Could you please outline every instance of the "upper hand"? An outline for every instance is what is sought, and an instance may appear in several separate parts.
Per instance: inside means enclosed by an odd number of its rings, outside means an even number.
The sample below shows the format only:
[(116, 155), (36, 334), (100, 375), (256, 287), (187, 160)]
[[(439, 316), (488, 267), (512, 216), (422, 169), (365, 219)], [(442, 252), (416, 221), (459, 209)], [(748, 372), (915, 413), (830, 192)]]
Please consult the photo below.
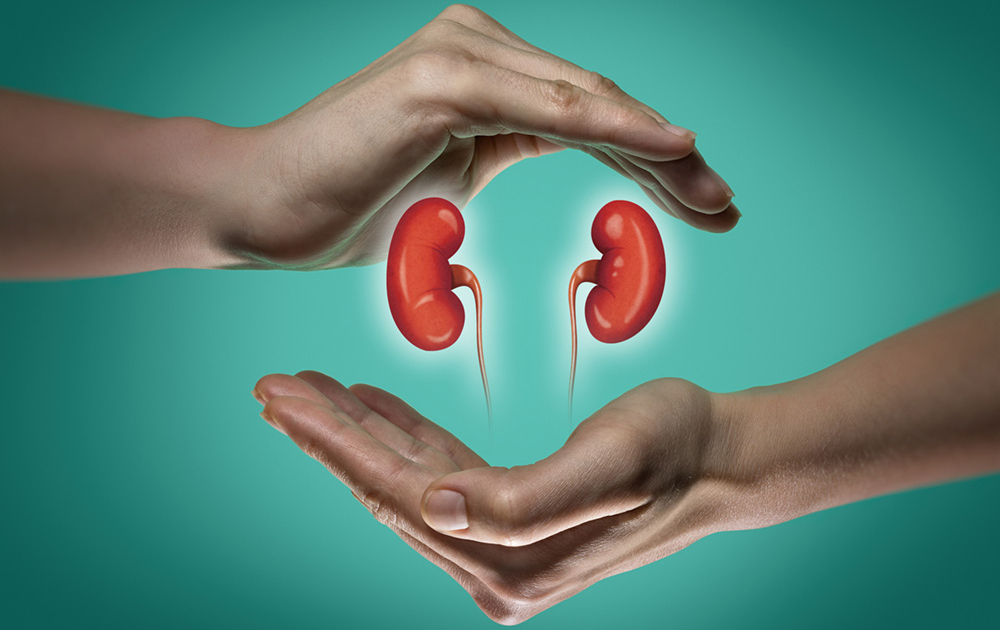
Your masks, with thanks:
[(306, 269), (370, 263), (384, 258), (393, 226), (409, 205), (426, 196), (445, 197), (461, 207), (502, 170), (521, 160), (569, 148), (583, 150), (635, 182), (665, 211), (699, 228), (723, 232), (735, 226), (740, 214), (730, 202), (732, 192), (694, 149), (694, 133), (668, 123), (659, 113), (629, 96), (609, 80), (532, 46), (477, 9), (455, 4), (393, 50), (291, 114), (263, 127), (238, 131), (241, 159), (248, 160), (243, 213), (230, 246), (252, 266), (282, 266)]
[(685, 381), (662, 379), (635, 388), (584, 421), (557, 452), (536, 464), (508, 469), (490, 466), (456, 438), (389, 393), (363, 384), (348, 388), (317, 372), (302, 372), (298, 376), (270, 375), (259, 381), (254, 394), (266, 405), (262, 416), (342, 480), (379, 521), (391, 527), (404, 541), (458, 580), (485, 613), (501, 623), (519, 623), (604, 578), (637, 567), (674, 552), (721, 528), (728, 511), (717, 483), (726, 476), (719, 471), (711, 394)]

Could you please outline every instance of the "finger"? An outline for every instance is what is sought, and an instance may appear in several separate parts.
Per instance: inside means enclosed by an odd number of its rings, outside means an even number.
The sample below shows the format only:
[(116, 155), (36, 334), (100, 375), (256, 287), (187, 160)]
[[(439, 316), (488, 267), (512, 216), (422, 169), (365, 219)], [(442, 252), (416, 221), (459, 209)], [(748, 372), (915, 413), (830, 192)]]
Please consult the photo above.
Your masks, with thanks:
[[(661, 124), (667, 120), (653, 109), (624, 92), (612, 81), (596, 73), (588, 71), (532, 45), (517, 36), (484, 13), (471, 7), (458, 7), (443, 13), (448, 19), (457, 22), (460, 30), (449, 33), (449, 39), (458, 41), (458, 45), (479, 55), (486, 62), (519, 72), (523, 74), (552, 81), (566, 81), (598, 96), (615, 101), (643, 112)], [(720, 176), (706, 165), (700, 155), (674, 170), (664, 167), (663, 162), (651, 161), (639, 156), (623, 154), (623, 158), (655, 176), (660, 185), (647, 182), (646, 187), (655, 191), (661, 187), (670, 194), (659, 193), (661, 207), (675, 207), (678, 201), (690, 211), (671, 212), (685, 215), (686, 222), (708, 231), (721, 232), (732, 228), (738, 219), (738, 212), (713, 220), (705, 220), (699, 217), (689, 217), (692, 211), (715, 213), (725, 212), (731, 207), (732, 190)]]
[(457, 563), (441, 554), (417, 538), (403, 530), (396, 530), (397, 535), (412, 548), (452, 577), (461, 587), (467, 591), (482, 611), (494, 621), (507, 625), (522, 621), (531, 615), (520, 611), (521, 606), (513, 605), (490, 589), (480, 578), (463, 568)]
[[(552, 54), (524, 40), (482, 11), (471, 7), (452, 13), (445, 17), (461, 29), (456, 33), (449, 33), (449, 40), (470, 39), (465, 49), (481, 51), (486, 60), (492, 63), (533, 76), (553, 80), (559, 79), (571, 82), (595, 94), (616, 100), (643, 111), (662, 123), (668, 122), (663, 116), (644, 103), (626, 93), (611, 80), (595, 72), (589, 71), (569, 61)], [(685, 132), (690, 130), (677, 127)]]
[(723, 179), (706, 164), (699, 151), (695, 150), (689, 155), (681, 159), (664, 162), (656, 162), (635, 156), (623, 155), (623, 157), (653, 175), (661, 185), (686, 206), (703, 213), (715, 214), (727, 209), (734, 195), (733, 191)]
[(454, 473), (435, 480), (425, 491), (421, 504), (424, 521), (433, 529), (453, 537), (509, 546), (523, 546), (545, 539), (565, 530), (593, 520), (632, 510), (649, 502), (653, 497), (642, 487), (644, 443), (630, 438), (630, 433), (597, 428), (589, 432), (581, 426), (564, 447), (549, 457), (535, 464), (511, 469), (480, 468)]
[[(585, 153), (593, 157), (606, 166), (625, 178), (636, 182), (642, 188), (646, 189), (630, 172), (623, 167), (624, 160), (616, 153), (617, 159), (612, 158), (613, 151), (600, 147), (595, 147), (572, 143), (566, 143), (565, 146)], [(641, 179), (651, 178), (651, 175), (641, 174), (641, 169), (639, 169)], [(673, 216), (673, 212), (671, 210), (664, 208), (667, 212)]]
[(296, 373), (295, 377), (310, 385), (320, 392), (345, 413), (360, 424), (373, 411), (361, 401), (343, 385), (338, 381), (327, 375), (317, 371), (307, 370)]
[(673, 216), (693, 225), (700, 225), (701, 221), (693, 223), (701, 213), (688, 207), (682, 203), (669, 191), (664, 188), (662, 184), (652, 173), (638, 166), (634, 162), (627, 160), (617, 152), (605, 149), (602, 151), (608, 159), (616, 163), (635, 180), (643, 191), (661, 208)]
[(406, 432), (371, 408), (335, 379), (316, 371), (305, 371), (289, 378), (301, 382), (302, 386), (294, 386), (292, 381), (283, 381), (288, 395), (311, 399), (307, 390), (314, 391), (328, 401), (327, 406), (342, 412), (371, 435), (407, 459), (421, 464), (442, 474), (463, 469), (449, 455)]
[(308, 399), (285, 396), (270, 399), (261, 415), (269, 422), (275, 424), (307, 454), (324, 465), (367, 505), (396, 502), (401, 497), (419, 497), (423, 490), (438, 474), (404, 457), (374, 437), (342, 413)]
[(488, 466), (488, 463), (448, 431), (427, 419), (405, 402), (392, 394), (376, 387), (362, 384), (357, 384), (350, 387), (350, 391), (354, 394), (366, 405), (381, 416), (415, 438), (443, 452), (463, 469)]
[[(344, 408), (334, 402), (328, 396), (306, 381), (296, 376), (277, 374), (262, 378), (255, 389), (265, 401), (278, 396), (288, 396), (306, 399), (339, 413), (345, 413), (373, 436), (406, 458), (437, 470), (443, 474), (462, 469), (443, 453), (420, 442), (404, 431), (399, 430), (394, 424), (388, 422), (356, 400), (345, 391), (334, 394), (340, 402), (349, 404), (351, 413), (347, 413)], [(337, 385), (326, 384), (327, 391), (333, 394), (337, 387), (343, 389), (338, 382), (313, 372), (310, 378), (319, 381), (319, 376)]]
[[(531, 157), (539, 157), (564, 150), (564, 146), (537, 136), (514, 133), (493, 137), (495, 143), (496, 159), (498, 163), (508, 162), (513, 163)], [(478, 138), (482, 140), (487, 138)]]
[(674, 218), (678, 218), (676, 213), (670, 207), (657, 197), (655, 193), (650, 189), (641, 184), (637, 184), (642, 191), (662, 210)]
[(731, 230), (742, 216), (732, 203), (722, 213), (707, 214), (691, 209), (682, 203), (667, 190), (662, 185), (651, 173), (624, 158), (616, 152), (605, 149), (601, 152), (635, 180), (646, 195), (660, 208), (690, 225), (704, 231), (717, 233)]
[(657, 197), (662, 201), (661, 205), (666, 207), (671, 213), (676, 215), (677, 209), (673, 206), (684, 204), (674, 204), (675, 198), (666, 190), (653, 174), (626, 159), (619, 153), (603, 147), (598, 149), (608, 160), (616, 165), (641, 187)]
[[(593, 94), (567, 81), (541, 79), (496, 66), (465, 65), (459, 67), (444, 80), (450, 84), (444, 92), (452, 98), (451, 107), (459, 116), (448, 124), (450, 132), (460, 138), (513, 132), (540, 136), (553, 140), (612, 146), (633, 155), (659, 161), (677, 159), (689, 154), (694, 148), (693, 136), (684, 137), (673, 132), (642, 111)], [(438, 97), (437, 93), (426, 95), (428, 99)]]
[(419, 503), (424, 489), (439, 473), (404, 458), (373, 437), (343, 414), (307, 399), (285, 396), (272, 398), (261, 415), (269, 422), (275, 424), (307, 454), (323, 464), (348, 487), (354, 497), (371, 512), (374, 518), (400, 534), (427, 546), (435, 541), (444, 549), (448, 540), (453, 548), (456, 542), (428, 529), (421, 519)]
[(686, 223), (700, 230), (713, 233), (722, 233), (730, 231), (738, 223), (742, 216), (736, 206), (732, 203), (723, 213), (713, 214), (706, 214), (691, 210), (668, 195), (662, 198), (649, 189), (640, 185), (644, 193), (657, 205), (662, 209), (672, 214)]
[(469, 170), (474, 174), (474, 184), (470, 194), (470, 199), (480, 192), (494, 177), (507, 168), (525, 159), (546, 155), (564, 150), (565, 147), (538, 136), (514, 133), (491, 136), (476, 136), (475, 141), (475, 166)]
[[(732, 189), (718, 173), (709, 167), (696, 149), (684, 158), (657, 161), (621, 152), (622, 157), (654, 175), (662, 186), (689, 208), (708, 213), (717, 213), (725, 209), (734, 195)], [(533, 63), (539, 65), (538, 61), (529, 60), (525, 62), (520, 58), (528, 54), (518, 50), (507, 62), (522, 61), (513, 65), (513, 69), (549, 80), (564, 80), (580, 87), (588, 92), (643, 112), (663, 125), (669, 123), (659, 114), (625, 93), (610, 80), (567, 63), (563, 64), (552, 61), (552, 67), (526, 67)]]
[[(622, 166), (619, 162), (612, 158), (610, 150), (576, 143), (564, 142), (561, 146), (565, 148), (569, 148), (581, 151), (593, 157), (606, 166), (625, 178), (636, 181), (636, 178)], [(663, 203), (656, 204), (672, 216), (676, 216), (674, 212)], [(639, 186), (650, 194), (654, 194), (649, 189), (638, 182), (636, 182)], [(618, 160), (624, 162), (624, 159), (619, 154), (615, 154)], [(649, 177), (652, 182), (652, 175), (642, 177), (645, 179)]]
[[(268, 401), (262, 414), (268, 421), (277, 425), (305, 452), (322, 463), (348, 487), (355, 498), (369, 509), (378, 521), (389, 526), (409, 545), (447, 572), (467, 590), (481, 608), (493, 618), (505, 618), (509, 607), (478, 578), (441, 554), (409, 531), (423, 529), (419, 514), (418, 501), (423, 489), (434, 475), (407, 461), (365, 432), (361, 427), (327, 405), (309, 399), (275, 395)], [(438, 535), (424, 529), (424, 538)]]
[[(597, 73), (589, 71), (529, 44), (479, 10), (461, 11), (458, 16), (462, 25), (465, 49), (478, 51), (487, 62), (537, 78), (567, 81), (595, 95), (616, 101), (626, 106), (642, 111), (660, 123), (667, 123), (666, 118), (645, 104), (629, 95), (611, 80)], [(661, 176), (659, 163), (638, 164), (656, 174), (664, 186), (686, 206), (712, 214), (724, 210), (733, 196), (731, 188), (716, 172), (708, 167), (699, 154), (675, 169), (664, 168)], [(462, 39), (452, 34), (454, 39)]]
[(305, 452), (322, 463), (349, 488), (353, 496), (367, 508), (378, 521), (388, 526), (413, 548), (447, 572), (469, 592), (480, 607), (492, 617), (507, 618), (510, 607), (475, 575), (461, 566), (459, 561), (483, 571), (483, 564), (471, 558), (477, 554), (459, 546), (472, 544), (443, 536), (427, 528), (420, 516), (419, 499), (423, 490), (436, 475), (402, 458), (369, 435), (355, 423), (329, 407), (306, 399), (285, 396), (271, 398), (262, 415), (270, 422), (274, 422)]
[(330, 399), (315, 388), (297, 377), (285, 374), (272, 374), (261, 378), (255, 386), (253, 391), (255, 396), (261, 404), (266, 404), (272, 398), (283, 396), (291, 396), (308, 399), (318, 404), (339, 410)]
[(676, 218), (680, 218), (686, 223), (702, 230), (716, 233), (729, 231), (735, 226), (741, 216), (736, 207), (731, 204), (722, 212), (713, 214), (706, 214), (688, 207), (671, 194), (655, 176), (647, 170), (637, 165), (634, 160), (627, 159), (621, 154), (606, 148), (585, 146), (567, 143), (568, 147), (583, 151), (594, 157), (623, 176), (636, 182), (643, 191), (658, 207)]

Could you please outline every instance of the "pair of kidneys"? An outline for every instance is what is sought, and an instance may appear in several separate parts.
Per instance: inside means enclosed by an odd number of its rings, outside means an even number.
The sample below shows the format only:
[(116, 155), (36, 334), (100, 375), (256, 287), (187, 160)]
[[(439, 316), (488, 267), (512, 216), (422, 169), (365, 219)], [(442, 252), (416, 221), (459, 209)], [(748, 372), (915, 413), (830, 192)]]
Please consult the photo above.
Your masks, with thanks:
[[(464, 238), (464, 221), (458, 209), (449, 201), (439, 198), (427, 198), (412, 205), (397, 223), (388, 254), (387, 288), (390, 311), (397, 326), (407, 340), (423, 350), (438, 350), (449, 347), (458, 339), (464, 324), (464, 308), (452, 289), (466, 285), (473, 291), (477, 312), (477, 349), (488, 411), (491, 407), (482, 346), (482, 292), (476, 276), (465, 266), (449, 263), (449, 258), (457, 252)], [(599, 211), (592, 225), (592, 239), (603, 258), (582, 262), (573, 273), (568, 287), (572, 341), (569, 399), (571, 409), (577, 349), (575, 311), (575, 296), (580, 283), (589, 282), (597, 284), (587, 297), (585, 314), (588, 327), (594, 338), (606, 343), (621, 342), (637, 334), (651, 319), (661, 299), (665, 281), (665, 256), (659, 233), (652, 219), (640, 206), (627, 201), (611, 201)]]

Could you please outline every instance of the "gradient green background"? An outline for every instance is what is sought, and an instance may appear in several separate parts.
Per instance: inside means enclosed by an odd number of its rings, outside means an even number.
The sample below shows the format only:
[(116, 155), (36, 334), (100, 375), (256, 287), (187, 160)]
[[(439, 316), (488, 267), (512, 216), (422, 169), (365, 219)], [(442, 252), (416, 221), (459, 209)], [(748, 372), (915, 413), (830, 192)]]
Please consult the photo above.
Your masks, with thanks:
[[(265, 373), (317, 368), (347, 382), (368, 381), (397, 393), (500, 465), (541, 459), (564, 441), (568, 349), (565, 288), (572, 267), (593, 254), (588, 224), (602, 203), (618, 196), (646, 202), (638, 190), (584, 154), (562, 153), (518, 165), (498, 177), (466, 210), (468, 238), (455, 260), (476, 270), (486, 290), (486, 350), (495, 406), (493, 440), (487, 432), (471, 333), (449, 350), (432, 355), (414, 349), (393, 329), (383, 293), (384, 266), (315, 273), (177, 270), (95, 280), (0, 284), (0, 626), (14, 628), (487, 628), (493, 626), (455, 582), (374, 521), (339, 482), (258, 418), (250, 388)], [(577, 401), (580, 418), (641, 381), (677, 375), (719, 392), (782, 381), (819, 370), (885, 337), (1000, 287), (1000, 212), (995, 198), (1000, 140), (996, 3), (796, 2), (538, 2), (487, 1), (480, 6), (530, 42), (611, 78), (677, 123), (698, 131), (703, 154), (731, 183), (745, 218), (730, 235), (703, 234), (657, 213), (668, 256), (668, 286), (660, 312), (646, 332), (617, 348), (582, 342)], [(599, 584), (523, 625), (528, 628), (685, 627), (1000, 627), (1000, 476), (870, 500), (759, 531), (714, 535), (668, 559)], [(193, 115), (240, 127), (266, 122), (288, 112), (390, 49), (445, 7), (433, 2), (184, 2), (3, 2), (0, 6), (0, 85), (156, 116)]]

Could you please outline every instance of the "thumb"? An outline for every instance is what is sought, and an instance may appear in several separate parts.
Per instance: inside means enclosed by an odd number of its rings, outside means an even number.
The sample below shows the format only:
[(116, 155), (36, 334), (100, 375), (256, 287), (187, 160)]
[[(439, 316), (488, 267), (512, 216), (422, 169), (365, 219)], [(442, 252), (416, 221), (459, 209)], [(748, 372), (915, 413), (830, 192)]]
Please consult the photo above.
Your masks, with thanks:
[(444, 476), (436, 480), (425, 490), (421, 505), (423, 520), (434, 530), (453, 537), (509, 546), (527, 545), (589, 521), (631, 510), (645, 504), (652, 498), (643, 481), (650, 477), (637, 440), (631, 442), (623, 432), (600, 431), (601, 435), (573, 435), (564, 447), (549, 457), (534, 464), (509, 469), (496, 467), (470, 469)]

